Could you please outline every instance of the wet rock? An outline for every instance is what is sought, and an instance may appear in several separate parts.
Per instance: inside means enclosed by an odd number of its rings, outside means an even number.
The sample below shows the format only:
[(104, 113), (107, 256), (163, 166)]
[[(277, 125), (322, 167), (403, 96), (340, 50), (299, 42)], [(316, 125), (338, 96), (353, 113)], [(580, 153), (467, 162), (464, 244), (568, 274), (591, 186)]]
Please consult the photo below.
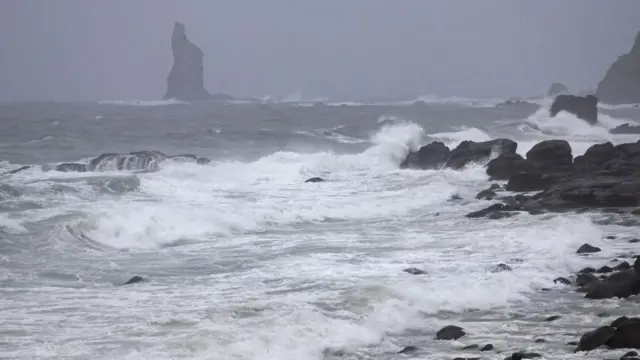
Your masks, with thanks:
[(546, 343), (547, 341), (545, 339), (541, 338), (537, 339), (533, 342), (538, 343)]
[(407, 346), (396, 353), (398, 354), (411, 354), (416, 352), (419, 351), (419, 348), (414, 346)]
[(552, 316), (551, 316), (545, 319), (544, 321), (549, 322), (551, 322), (561, 318), (561, 316), (559, 315), (554, 315)]
[(439, 330), (436, 335), (435, 340), (456, 340), (462, 337), (466, 334), (462, 328), (457, 326), (452, 325), (448, 325)]
[(305, 179), (305, 183), (309, 183), (324, 182), (325, 180), (323, 178), (319, 177), (313, 177), (306, 180)]
[(634, 357), (638, 357), (638, 353), (635, 351), (630, 351), (622, 355), (621, 359), (626, 359)]
[(571, 281), (563, 277), (559, 277), (553, 280), (554, 283), (559, 283), (565, 285), (571, 285)]
[(492, 180), (508, 180), (515, 174), (520, 172), (535, 171), (535, 169), (532, 163), (524, 159), (521, 155), (514, 153), (507, 153), (489, 161), (486, 168), (486, 172)]
[(487, 160), (494, 154), (499, 155), (511, 154), (515, 153), (518, 145), (516, 142), (508, 139), (497, 139), (483, 142), (477, 142), (466, 140), (459, 144), (456, 148), (451, 151), (450, 156), (446, 163), (446, 167), (456, 170), (461, 169), (471, 163), (475, 163)]
[(513, 174), (509, 179), (506, 188), (507, 191), (521, 192), (538, 191), (548, 189), (560, 179), (561, 175), (555, 174), (547, 174), (537, 171), (527, 171)]
[(509, 266), (503, 263), (500, 263), (494, 267), (491, 271), (492, 272), (497, 273), (495, 272), (512, 271), (512, 268)]
[(505, 358), (505, 360), (517, 360), (528, 359), (539, 358), (542, 356), (541, 355), (537, 353), (527, 352), (515, 352), (517, 353), (513, 353), (510, 357)]
[(577, 286), (586, 286), (588, 285), (599, 281), (597, 277), (595, 275), (588, 273), (582, 273), (577, 276), (576, 283)]
[(448, 159), (451, 152), (449, 148), (441, 142), (436, 141), (420, 148), (418, 151), (409, 153), (406, 159), (400, 165), (401, 168), (410, 168), (427, 170), (428, 169), (438, 169), (442, 167)]
[(608, 236), (605, 237), (605, 238), (610, 240), (615, 239), (616, 239), (616, 236), (610, 235)]
[(595, 273), (596, 271), (596, 269), (592, 267), (587, 267), (582, 269), (577, 273), (586, 274), (591, 273)]
[(131, 278), (122, 285), (128, 285), (142, 282), (146, 281), (145, 279), (139, 276), (134, 276)]
[(574, 170), (570, 168), (573, 166), (573, 157), (571, 147), (567, 141), (563, 140), (544, 140), (534, 145), (526, 154), (527, 160), (533, 163), (544, 172), (561, 171)]
[(591, 299), (601, 299), (617, 297), (620, 298), (626, 298), (635, 295), (640, 294), (640, 276), (634, 271), (622, 271), (611, 274), (605, 281), (601, 282), (593, 283), (585, 297)]
[(577, 251), (578, 255), (579, 254), (596, 253), (601, 251), (602, 250), (598, 247), (593, 246), (587, 243), (586, 243), (581, 246), (580, 247)]
[(571, 341), (567, 343), (567, 345), (572, 346), (577, 346), (578, 344), (578, 342), (576, 341)]
[(620, 323), (617, 327), (615, 332), (611, 339), (607, 343), (612, 349), (618, 349), (631, 348), (640, 349), (640, 319), (634, 318), (630, 318), (625, 321)]
[(17, 173), (31, 168), (31, 165), (24, 165), (24, 166), (1, 173), (0, 176), (8, 175), (12, 175)]
[(512, 209), (502, 204), (497, 203), (499, 204), (493, 204), (486, 208), (473, 212), (466, 214), (465, 216), (469, 218), (477, 218), (486, 217), (493, 213)]
[(498, 184), (497, 183), (493, 183), (489, 188), (489, 190), (493, 191), (500, 190), (503, 188)]
[(640, 241), (640, 239), (636, 238), (630, 240), (627, 242), (632, 243), (639, 243)]
[(585, 333), (580, 339), (576, 351), (590, 351), (595, 349), (601, 346), (606, 344), (614, 335), (616, 331), (615, 327), (607, 326), (603, 326), (595, 330)]
[(487, 344), (483, 346), (480, 350), (481, 351), (489, 351), (494, 349), (494, 345), (492, 344)]
[(417, 268), (412, 267), (410, 268), (405, 269), (402, 271), (412, 275), (422, 275), (426, 274), (426, 272), (422, 270)]
[(606, 266), (603, 266), (596, 271), (596, 273), (608, 273), (613, 272), (613, 268), (610, 267), (605, 265)]
[(493, 200), (497, 195), (494, 191), (486, 189), (481, 191), (476, 195), (476, 199), (483, 200)]
[(611, 323), (610, 326), (616, 328), (623, 324), (624, 323), (628, 322), (630, 319), (630, 318), (626, 316), (622, 316), (618, 318)]
[(550, 108), (550, 113), (551, 117), (555, 117), (559, 112), (564, 111), (570, 113), (592, 125), (598, 124), (598, 114), (597, 110), (598, 98), (592, 95), (587, 95), (583, 97), (563, 94), (556, 97), (553, 102)]
[(461, 349), (463, 350), (470, 350), (479, 348), (479, 345), (477, 344), (473, 344), (466, 346)]
[(515, 214), (507, 212), (499, 211), (495, 212), (493, 212), (487, 215), (486, 217), (489, 219), (493, 220), (497, 220), (511, 217), (515, 215)]
[(77, 163), (62, 163), (57, 165), (54, 169), (55, 171), (66, 172), (87, 172), (88, 170), (87, 164)]
[(620, 263), (613, 268), (614, 271), (618, 271), (618, 272), (630, 270), (632, 269), (632, 266), (626, 261), (624, 261)]

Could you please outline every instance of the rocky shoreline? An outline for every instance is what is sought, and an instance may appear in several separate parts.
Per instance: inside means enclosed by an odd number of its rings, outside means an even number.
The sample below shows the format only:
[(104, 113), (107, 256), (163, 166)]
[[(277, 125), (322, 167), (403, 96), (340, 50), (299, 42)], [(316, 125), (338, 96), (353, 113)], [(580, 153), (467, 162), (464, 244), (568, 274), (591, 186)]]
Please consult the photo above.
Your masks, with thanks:
[[(534, 145), (523, 157), (516, 152), (518, 144), (510, 139), (497, 139), (484, 142), (463, 141), (455, 149), (450, 149), (440, 142), (432, 142), (408, 154), (400, 167), (426, 170), (450, 168), (459, 169), (472, 164), (486, 164), (486, 172), (491, 181), (507, 182), (504, 186), (496, 183), (477, 194), (475, 198), (495, 202), (485, 208), (466, 214), (468, 218), (498, 219), (515, 216), (523, 212), (535, 215), (553, 212), (584, 212), (599, 211), (633, 215), (640, 215), (640, 142), (615, 145), (609, 142), (593, 145), (583, 155), (574, 157), (569, 143), (564, 140), (545, 140)], [(640, 293), (640, 260), (637, 255), (631, 255), (628, 262), (613, 258), (614, 266), (600, 265), (585, 268), (569, 277), (558, 277), (553, 283), (573, 288), (576, 292), (585, 293), (584, 298), (588, 302), (604, 299), (627, 299)], [(576, 352), (590, 351), (598, 348), (621, 349), (640, 349), (640, 318), (630, 314), (618, 318), (610, 324), (585, 333), (579, 340), (567, 344)], [(599, 252), (600, 248), (585, 243), (576, 252), (580, 257)], [(542, 357), (541, 353), (517, 352), (504, 359), (522, 359)], [(469, 345), (480, 351), (492, 350), (494, 345)], [(640, 359), (635, 351), (630, 351), (620, 359)], [(410, 274), (422, 275), (419, 269), (410, 268), (404, 271)], [(510, 266), (499, 264), (496, 271), (511, 271)], [(628, 243), (639, 243), (640, 239), (629, 239)], [(561, 316), (552, 316), (545, 321), (553, 321)], [(460, 329), (460, 337), (464, 336), (464, 331)], [(508, 194), (499, 196), (505, 190)]]
[[(533, 215), (562, 212), (611, 212), (633, 216), (640, 214), (640, 142), (615, 145), (609, 142), (593, 145), (582, 155), (574, 157), (570, 144), (563, 140), (547, 140), (537, 143), (523, 156), (517, 153), (518, 143), (509, 139), (498, 139), (484, 142), (464, 141), (452, 149), (437, 141), (428, 144), (415, 151), (410, 152), (401, 164), (401, 168), (426, 170), (451, 169), (459, 170), (471, 165), (483, 164), (492, 185), (477, 194), (476, 198), (493, 202), (488, 207), (466, 214), (467, 218), (495, 220), (525, 213)], [(621, 301), (633, 301), (633, 296), (640, 294), (640, 261), (635, 254), (612, 259), (610, 264), (594, 264), (573, 274), (561, 274), (548, 286), (564, 287), (570, 292), (583, 294), (584, 301), (596, 301), (604, 299), (624, 299)], [(607, 325), (598, 327), (567, 343), (567, 353), (591, 351), (599, 348), (630, 349), (623, 359), (640, 359), (631, 349), (640, 349), (640, 318), (628, 313)], [(190, 154), (169, 156), (156, 151), (143, 151), (126, 154), (103, 154), (85, 163), (62, 163), (54, 166), (49, 170), (78, 172), (119, 170), (138, 171), (157, 171), (161, 162), (168, 160), (206, 164), (211, 160)], [(462, 340), (468, 333), (458, 324), (452, 324), (438, 331), (435, 340)], [(499, 355), (505, 348), (489, 343), (465, 345), (460, 351)], [(512, 353), (505, 359), (523, 359), (545, 357), (540, 352), (522, 351)], [(589, 256), (602, 250), (597, 247), (586, 243), (576, 250), (576, 256)], [(408, 344), (397, 353), (409, 355), (421, 351), (420, 347)], [(429, 276), (426, 272), (416, 267), (403, 270), (409, 276)], [(496, 264), (493, 272), (511, 271), (509, 264)], [(147, 281), (141, 277), (133, 276), (125, 285)], [(555, 322), (561, 315), (546, 317), (545, 322)], [(307, 179), (308, 183), (323, 182), (321, 177)], [(548, 341), (539, 337), (534, 343), (539, 344)], [(626, 240), (631, 244), (640, 242), (635, 238)], [(480, 357), (459, 357), (455, 359), (480, 359)]]

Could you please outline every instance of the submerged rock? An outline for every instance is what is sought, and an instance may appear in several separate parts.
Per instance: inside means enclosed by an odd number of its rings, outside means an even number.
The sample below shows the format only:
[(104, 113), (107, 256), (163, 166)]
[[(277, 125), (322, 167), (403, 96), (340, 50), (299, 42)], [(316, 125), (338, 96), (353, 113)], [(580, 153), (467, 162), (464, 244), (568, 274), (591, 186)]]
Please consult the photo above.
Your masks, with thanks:
[(122, 285), (128, 285), (143, 282), (145, 281), (145, 279), (139, 276), (134, 276), (131, 278), (126, 282)]
[(324, 182), (325, 180), (323, 178), (319, 177), (313, 177), (306, 180), (305, 179), (305, 183), (311, 183), (320, 182)]
[(630, 52), (619, 57), (610, 67), (603, 78), (598, 85), (596, 90), (596, 94), (604, 103), (613, 104), (625, 104), (640, 103), (640, 32), (638, 32), (635, 38), (634, 43)]
[(592, 95), (588, 95), (583, 97), (571, 95), (558, 95), (555, 99), (550, 108), (550, 114), (553, 118), (561, 111), (566, 111), (587, 122), (592, 125), (597, 124), (598, 120), (598, 109), (597, 111), (598, 98)]
[(175, 22), (171, 42), (174, 62), (167, 80), (167, 90), (164, 96), (164, 100), (171, 99), (175, 99), (185, 101), (198, 101), (210, 99), (211, 95), (204, 89), (204, 76), (203, 61), (204, 55), (201, 49), (187, 38), (184, 25), (179, 22)]

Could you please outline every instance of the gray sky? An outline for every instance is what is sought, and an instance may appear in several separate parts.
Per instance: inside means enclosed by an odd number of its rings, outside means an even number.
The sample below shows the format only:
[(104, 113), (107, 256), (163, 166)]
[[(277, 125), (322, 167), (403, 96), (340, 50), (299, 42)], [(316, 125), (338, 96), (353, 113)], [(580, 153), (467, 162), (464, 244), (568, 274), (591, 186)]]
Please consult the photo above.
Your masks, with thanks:
[(438, 94), (444, 96), (525, 96), (545, 93), (552, 81), (564, 82), (571, 90), (594, 89), (611, 62), (630, 49), (640, 25), (640, 0), (483, 0), (322, 0), (227, 0), (0, 0), (0, 100), (80, 100), (161, 99), (166, 89), (166, 78), (172, 63), (170, 40), (174, 20), (185, 22), (188, 37), (205, 52), (205, 86), (212, 93), (221, 92), (241, 96), (284, 95), (300, 92), (307, 98), (322, 96), (342, 98), (388, 97), (414, 98), (418, 94)]

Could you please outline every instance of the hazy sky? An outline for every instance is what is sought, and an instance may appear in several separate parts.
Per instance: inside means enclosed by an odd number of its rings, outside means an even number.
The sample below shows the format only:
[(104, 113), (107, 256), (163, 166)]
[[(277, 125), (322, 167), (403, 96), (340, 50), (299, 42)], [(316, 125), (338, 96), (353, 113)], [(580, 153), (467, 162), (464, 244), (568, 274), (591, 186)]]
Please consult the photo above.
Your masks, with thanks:
[(170, 41), (174, 20), (186, 24), (187, 36), (205, 52), (205, 86), (212, 93), (220, 92), (242, 96), (284, 95), (301, 92), (306, 98), (322, 96), (343, 98), (388, 97), (412, 98), (420, 94), (471, 96), (524, 96), (545, 93), (552, 81), (564, 82), (571, 90), (594, 89), (612, 61), (630, 49), (640, 25), (640, 0), (334, 0), (228, 0), (0, 0), (0, 100), (72, 100), (161, 99), (166, 89), (166, 78), (172, 63)]

